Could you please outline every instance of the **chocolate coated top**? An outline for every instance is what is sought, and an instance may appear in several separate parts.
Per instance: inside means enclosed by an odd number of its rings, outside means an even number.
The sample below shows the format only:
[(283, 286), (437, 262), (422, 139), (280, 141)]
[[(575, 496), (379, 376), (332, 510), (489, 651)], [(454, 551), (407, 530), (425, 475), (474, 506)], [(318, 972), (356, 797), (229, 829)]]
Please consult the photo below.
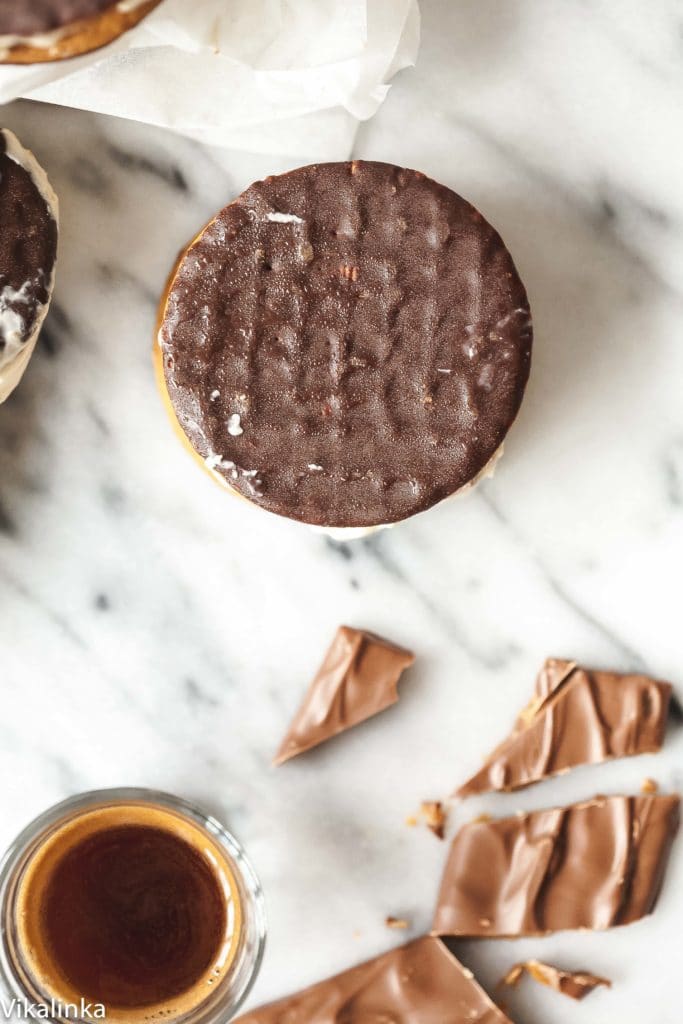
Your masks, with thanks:
[(456, 795), (462, 797), (493, 790), (511, 791), (583, 764), (595, 764), (609, 759), (657, 751), (663, 743), (671, 691), (671, 685), (637, 674), (626, 674), (589, 670), (563, 659), (548, 659), (538, 677), (535, 698), (519, 717), (512, 735), (493, 751), (482, 768), (458, 790)]
[(372, 1024), (469, 1024), (510, 1024), (508, 1018), (495, 1006), (473, 978), (437, 938), (423, 937), (286, 998), (254, 1010), (239, 1018), (234, 1024)]
[(48, 206), (28, 171), (7, 154), (4, 134), (0, 130), (0, 364), (16, 344), (17, 332), (20, 345), (30, 337), (40, 306), (48, 302), (51, 277), (56, 257), (58, 228)]
[(604, 929), (633, 922), (653, 911), (661, 887), (670, 849), (678, 828), (680, 799), (676, 796), (597, 797), (590, 802), (491, 821), (475, 821), (464, 826), (454, 838), (442, 880), (433, 929), (436, 935), (507, 937), (542, 934), (565, 929)]
[(309, 166), (255, 184), (216, 216), (184, 256), (170, 288), (161, 333), (166, 384), (179, 421), (195, 449), (244, 496), (276, 513), (309, 523), (338, 527), (363, 527), (399, 521), (440, 501), (476, 477), (499, 448), (520, 406), (529, 371), (532, 329), (526, 293), (500, 236), (470, 204), (450, 190), (419, 173), (385, 164), (356, 162)]
[(503, 980), (504, 984), (516, 987), (525, 972), (536, 981), (547, 986), (564, 995), (576, 1000), (582, 1000), (599, 986), (611, 987), (610, 980), (585, 971), (567, 971), (553, 965), (535, 960), (527, 960), (514, 965)]
[(0, 35), (28, 36), (57, 29), (71, 24), (77, 20), (95, 15), (116, 4), (119, 0), (28, 0), (0, 0)]
[(414, 654), (372, 633), (345, 626), (341, 626), (289, 729), (274, 760), (274, 764), (280, 764), (376, 714), (397, 701), (397, 683), (402, 673), (414, 660)]

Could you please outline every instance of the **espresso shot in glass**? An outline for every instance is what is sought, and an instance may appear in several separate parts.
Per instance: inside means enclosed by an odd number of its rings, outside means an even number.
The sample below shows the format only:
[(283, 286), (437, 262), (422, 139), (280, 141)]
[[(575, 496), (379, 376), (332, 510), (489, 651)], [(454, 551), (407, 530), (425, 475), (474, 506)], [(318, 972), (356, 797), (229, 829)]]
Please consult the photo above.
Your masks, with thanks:
[(103, 790), (74, 797), (48, 810), (28, 826), (7, 851), (0, 869), (1, 922), (0, 976), (6, 995), (32, 1007), (48, 1007), (51, 1020), (89, 1020), (102, 1018), (122, 1024), (159, 1020), (191, 1024), (218, 1024), (231, 1018), (245, 997), (260, 966), (265, 939), (265, 922), (261, 887), (239, 844), (218, 821), (177, 797), (142, 789)]

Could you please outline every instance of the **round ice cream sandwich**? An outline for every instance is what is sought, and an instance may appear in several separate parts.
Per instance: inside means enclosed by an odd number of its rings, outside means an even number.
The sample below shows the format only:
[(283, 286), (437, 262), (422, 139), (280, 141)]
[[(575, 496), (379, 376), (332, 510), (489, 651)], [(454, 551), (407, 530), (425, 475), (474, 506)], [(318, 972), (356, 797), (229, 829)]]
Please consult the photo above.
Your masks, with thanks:
[(31, 153), (23, 148), (13, 134), (6, 129), (0, 131), (0, 402), (4, 401), (17, 385), (25, 370), (36, 344), (42, 323), (47, 313), (53, 287), (58, 235), (58, 202), (45, 173)]
[(509, 253), (495, 229), (463, 198), (420, 173), (383, 163), (352, 162), (309, 166), (254, 184), (215, 217), (179, 257), (161, 302), (157, 352), (157, 369), (169, 410), (184, 438), (216, 478), (248, 500), (280, 516), (332, 530), (361, 531), (405, 520), (473, 484), (495, 461), (521, 403), (529, 373), (532, 337), (528, 299)]
[(0, 0), (0, 63), (29, 64), (54, 61), (72, 57), (101, 48), (139, 23), (161, 0)]

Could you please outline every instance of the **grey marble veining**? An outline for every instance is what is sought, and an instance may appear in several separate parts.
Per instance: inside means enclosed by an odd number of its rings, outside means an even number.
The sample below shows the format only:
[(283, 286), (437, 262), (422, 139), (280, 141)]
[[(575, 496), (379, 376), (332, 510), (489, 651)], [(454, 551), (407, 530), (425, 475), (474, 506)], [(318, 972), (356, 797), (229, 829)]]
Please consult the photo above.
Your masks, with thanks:
[[(0, 639), (4, 724), (0, 755), (3, 786), (2, 844), (46, 805), (83, 788), (130, 783), (162, 787), (207, 804), (241, 836), (262, 878), (268, 899), (271, 943), (253, 1001), (274, 997), (401, 940), (383, 926), (386, 914), (409, 917), (413, 935), (427, 928), (446, 849), (429, 832), (403, 824), (423, 799), (445, 797), (502, 735), (528, 696), (540, 661), (549, 653), (616, 668), (642, 667), (683, 687), (683, 403), (683, 241), (680, 10), (675, 2), (650, 5), (532, 0), (424, 0), (424, 40), (417, 69), (400, 74), (379, 114), (359, 130), (353, 155), (418, 166), (474, 201), (505, 237), (530, 293), (537, 343), (528, 395), (495, 478), (470, 495), (360, 543), (340, 544), (231, 500), (198, 470), (172, 436), (153, 383), (150, 354), (157, 299), (178, 250), (219, 207), (257, 177), (287, 168), (288, 160), (213, 151), (140, 125), (20, 103), (4, 110), (4, 120), (43, 161), (62, 200), (62, 232), (55, 304), (23, 385), (0, 410)], [(459, 955), (491, 987), (512, 962), (533, 955), (607, 975), (615, 985), (579, 1006), (529, 983), (508, 1000), (519, 1024), (602, 1022), (677, 1024), (683, 845), (675, 853), (660, 906), (651, 920), (603, 935), (560, 935), (538, 941), (459, 944)], [(393, 709), (326, 747), (275, 771), (269, 761), (338, 623), (363, 625), (413, 647), (419, 656)], [(454, 811), (451, 826), (482, 811), (505, 813), (613, 791), (636, 791), (647, 774), (667, 789), (683, 786), (683, 728), (673, 725), (663, 754), (580, 771), (513, 797), (480, 798)]]

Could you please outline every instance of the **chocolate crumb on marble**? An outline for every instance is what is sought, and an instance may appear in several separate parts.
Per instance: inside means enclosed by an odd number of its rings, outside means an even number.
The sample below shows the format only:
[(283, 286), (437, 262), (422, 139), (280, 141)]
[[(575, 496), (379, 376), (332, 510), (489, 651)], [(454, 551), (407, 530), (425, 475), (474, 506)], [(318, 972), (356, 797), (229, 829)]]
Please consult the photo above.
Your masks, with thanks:
[[(476, 479), (490, 465), (518, 411), (529, 373), (532, 334), (528, 299), (510, 256), (499, 235), (470, 204), (449, 189), (416, 172), (380, 163), (356, 162), (307, 166), (254, 184), (215, 217), (186, 250), (175, 269), (162, 303), (159, 338), (165, 388), (180, 427), (201, 459), (215, 454), (233, 464), (257, 467), (263, 483), (258, 493), (216, 465), (230, 487), (273, 513), (327, 527), (363, 528), (396, 522), (432, 506)], [(240, 433), (228, 430), (239, 415)]]
[(443, 805), (440, 801), (423, 801), (420, 810), (420, 814), (428, 828), (440, 839), (444, 840), (447, 820), (447, 813)]
[(558, 992), (575, 1000), (581, 1000), (592, 993), (598, 987), (611, 987), (611, 981), (586, 971), (570, 971), (536, 960), (527, 960), (513, 965), (499, 984), (516, 988), (525, 974), (537, 982), (553, 989)]
[(389, 915), (385, 919), (385, 924), (389, 929), (404, 930), (410, 928), (410, 922), (406, 919)]

